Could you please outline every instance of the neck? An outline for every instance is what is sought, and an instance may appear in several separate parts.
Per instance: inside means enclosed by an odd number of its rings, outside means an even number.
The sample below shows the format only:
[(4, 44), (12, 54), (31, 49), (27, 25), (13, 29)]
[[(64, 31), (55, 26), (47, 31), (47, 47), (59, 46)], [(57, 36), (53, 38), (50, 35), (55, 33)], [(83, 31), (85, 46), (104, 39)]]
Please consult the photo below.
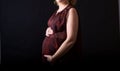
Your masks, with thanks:
[(59, 5), (59, 9), (66, 7), (68, 4), (59, 4), (58, 7)]
[(65, 7), (69, 5), (69, 3), (59, 3), (58, 6), (59, 7), (58, 11), (60, 11), (64, 9)]

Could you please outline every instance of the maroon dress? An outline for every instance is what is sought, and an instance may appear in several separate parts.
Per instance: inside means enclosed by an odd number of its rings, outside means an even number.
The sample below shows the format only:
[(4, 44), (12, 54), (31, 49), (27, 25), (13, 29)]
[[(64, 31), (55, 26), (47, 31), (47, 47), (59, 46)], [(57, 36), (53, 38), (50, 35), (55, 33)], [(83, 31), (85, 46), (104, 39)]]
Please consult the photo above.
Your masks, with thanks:
[[(52, 27), (50, 28), (52, 29), (54, 33), (48, 37), (45, 37), (44, 42), (43, 40), (42, 50), (42, 56), (43, 62), (46, 62), (47, 61), (45, 57), (43, 55), (46, 55), (44, 54), (49, 55), (53, 55), (64, 41), (65, 41), (67, 35), (66, 32), (66, 23), (67, 21), (66, 17), (70, 8), (73, 8), (73, 6), (69, 5), (60, 12), (56, 14), (57, 11), (54, 12), (50, 18), (48, 22), (48, 27)], [(58, 60), (58, 63), (64, 63), (72, 59), (74, 62), (74, 59), (76, 59), (75, 56), (76, 56), (77, 58), (78, 56), (75, 55), (77, 55), (78, 55), (78, 53), (76, 54), (72, 53), (77, 51), (74, 51), (77, 49), (71, 49), (72, 51), (73, 52), (70, 51), (65, 55)], [(64, 60), (68, 59), (67, 60), (67, 61)]]

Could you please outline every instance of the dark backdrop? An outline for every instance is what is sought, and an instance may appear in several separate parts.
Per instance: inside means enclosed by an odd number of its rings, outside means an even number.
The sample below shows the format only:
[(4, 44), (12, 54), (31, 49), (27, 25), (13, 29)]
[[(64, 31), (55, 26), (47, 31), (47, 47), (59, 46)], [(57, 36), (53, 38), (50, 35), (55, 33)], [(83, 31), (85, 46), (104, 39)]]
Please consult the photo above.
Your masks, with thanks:
[[(120, 33), (120, 0), (118, 0), (118, 4), (119, 4), (119, 33)], [(119, 35), (120, 35), (120, 34)]]
[[(1, 31), (2, 37), (1, 35), (2, 43), (2, 64), (40, 64), (41, 62), (41, 46), (44, 36), (45, 38), (45, 30), (47, 26), (47, 22), (52, 13), (56, 10), (57, 7), (55, 5), (54, 6), (52, 1), (48, 0), (2, 0), (1, 3), (1, 19), (2, 27)], [(76, 6), (78, 11), (80, 15), (80, 28), (82, 32), (82, 40), (83, 44), (82, 51), (82, 62), (89, 62), (94, 61), (98, 62), (98, 60), (101, 61), (106, 61), (108, 60), (115, 61), (119, 60), (119, 54), (120, 56), (118, 45), (118, 28), (119, 30), (118, 23), (118, 4), (117, 0), (79, 0)]]

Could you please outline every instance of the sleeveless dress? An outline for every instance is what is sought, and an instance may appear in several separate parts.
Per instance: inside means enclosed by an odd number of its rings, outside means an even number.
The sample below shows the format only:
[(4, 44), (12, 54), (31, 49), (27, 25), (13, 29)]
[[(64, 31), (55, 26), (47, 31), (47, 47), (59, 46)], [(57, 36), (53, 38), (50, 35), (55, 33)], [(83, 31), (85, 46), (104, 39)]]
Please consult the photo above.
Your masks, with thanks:
[[(53, 29), (53, 34), (48, 37), (46, 36), (43, 42), (42, 46), (42, 59), (43, 63), (46, 63), (47, 61), (45, 57), (43, 55), (46, 55), (44, 54), (49, 55), (53, 55), (57, 50), (60, 46), (65, 40), (67, 36), (66, 31), (66, 24), (67, 20), (66, 15), (67, 17), (68, 11), (72, 8), (74, 7), (70, 5), (69, 5), (62, 10), (62, 11), (56, 14), (57, 11), (54, 12), (48, 21), (48, 27), (51, 27), (52, 31)], [(58, 60), (58, 64), (65, 64), (73, 62), (74, 64), (77, 58), (77, 62), (78, 61), (78, 57), (79, 57), (77, 52), (81, 52), (79, 51), (75, 51), (79, 49), (78, 45), (76, 50), (76, 46), (73, 47), (75, 48), (71, 48), (71, 50)]]

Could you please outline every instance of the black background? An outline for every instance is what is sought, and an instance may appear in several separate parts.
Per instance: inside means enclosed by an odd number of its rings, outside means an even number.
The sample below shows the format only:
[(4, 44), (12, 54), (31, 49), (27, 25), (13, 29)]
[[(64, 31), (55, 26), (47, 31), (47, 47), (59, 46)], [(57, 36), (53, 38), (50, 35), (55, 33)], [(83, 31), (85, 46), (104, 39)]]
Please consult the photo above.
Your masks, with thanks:
[[(1, 28), (2, 50), (2, 64), (41, 64), (41, 50), (42, 42), (45, 36), (45, 30), (47, 26), (47, 22), (52, 13), (57, 9), (57, 5), (56, 7), (51, 0), (3, 0), (1, 2)], [(82, 40), (83, 44), (82, 51), (82, 62), (95, 62), (108, 61), (110, 60), (114, 62), (119, 61), (120, 52), (119, 54), (120, 49), (118, 46), (119, 35), (118, 28), (119, 30), (118, 24), (119, 26), (118, 19), (118, 4), (117, 0), (78, 0), (76, 7), (80, 15), (80, 28), (82, 32)]]

